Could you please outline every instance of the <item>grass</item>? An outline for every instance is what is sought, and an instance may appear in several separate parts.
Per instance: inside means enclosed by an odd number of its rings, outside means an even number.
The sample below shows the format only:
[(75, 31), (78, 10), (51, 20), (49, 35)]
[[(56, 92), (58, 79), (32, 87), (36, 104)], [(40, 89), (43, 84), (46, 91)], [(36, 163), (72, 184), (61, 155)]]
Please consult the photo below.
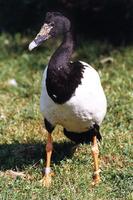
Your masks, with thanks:
[[(53, 179), (52, 187), (48, 189), (42, 187), (39, 182), (41, 178), (41, 171), (45, 162), (44, 151), (44, 145), (46, 142), (46, 135), (42, 128), (43, 120), (39, 110), (39, 103), (41, 80), (44, 66), (47, 64), (50, 56), (58, 44), (52, 41), (47, 42), (41, 47), (31, 53), (28, 52), (27, 47), (31, 38), (17, 34), (13, 38), (9, 35), (3, 34), (0, 37), (0, 171), (0, 200), (20, 199), (27, 200), (31, 199), (62, 200), (80, 200), (84, 199), (106, 200), (115, 200), (124, 199), (129, 200), (133, 199), (133, 148), (132, 144), (133, 118), (133, 95), (132, 91), (133, 77), (133, 46), (115, 48), (106, 42), (80, 41), (79, 47), (74, 55), (74, 59), (81, 59), (91, 64), (98, 70), (108, 101), (108, 111), (101, 128), (103, 139), (100, 145), (101, 173), (102, 182), (95, 189), (91, 185), (93, 166), (91, 155), (91, 150), (90, 145), (80, 145), (75, 153), (72, 152), (73, 145), (69, 140), (65, 138), (61, 132), (61, 128), (57, 127), (54, 133), (54, 151), (52, 161), (52, 167), (56, 175)], [(10, 169), (23, 172), (26, 175), (25, 178), (17, 177), (13, 178), (10, 173)], [(17, 86), (12, 86), (9, 81), (13, 79), (16, 80)], [(111, 61), (104, 62), (103, 59), (111, 57)]]

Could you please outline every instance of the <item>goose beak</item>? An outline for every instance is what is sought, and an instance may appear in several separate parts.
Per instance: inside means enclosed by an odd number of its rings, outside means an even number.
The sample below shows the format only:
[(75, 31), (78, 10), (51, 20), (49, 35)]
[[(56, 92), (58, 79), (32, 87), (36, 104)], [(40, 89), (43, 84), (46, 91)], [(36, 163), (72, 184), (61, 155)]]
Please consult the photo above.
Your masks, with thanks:
[(42, 44), (42, 42), (50, 38), (50, 32), (53, 27), (53, 26), (50, 25), (52, 24), (47, 24), (45, 23), (42, 27), (40, 31), (35, 38), (29, 45), (29, 49), (30, 51)]
[(32, 50), (40, 45), (41, 45), (42, 42), (48, 39), (48, 36), (44, 37), (45, 36), (40, 36), (40, 35), (36, 37), (29, 45), (29, 50), (32, 51)]
[(34, 40), (29, 44), (28, 50), (29, 48), (29, 51), (32, 51), (36, 46), (37, 48), (37, 45)]

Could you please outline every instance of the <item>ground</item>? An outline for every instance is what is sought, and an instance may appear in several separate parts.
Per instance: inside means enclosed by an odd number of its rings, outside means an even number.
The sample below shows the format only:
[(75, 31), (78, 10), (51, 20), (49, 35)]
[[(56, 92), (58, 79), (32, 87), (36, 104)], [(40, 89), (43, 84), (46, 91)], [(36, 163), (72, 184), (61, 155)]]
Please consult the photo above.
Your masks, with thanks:
[[(43, 129), (43, 120), (39, 108), (39, 103), (41, 84), (41, 80), (43, 69), (47, 64), (51, 54), (58, 45), (58, 40), (56, 43), (53, 41), (47, 42), (42, 46), (30, 53), (27, 48), (29, 43), (33, 38), (17, 34), (13, 37), (7, 34), (0, 35), (0, 199), (5, 200), (16, 199), (20, 200), (25, 199), (67, 200), (80, 200), (84, 199), (106, 200), (129, 200), (133, 199), (133, 159), (132, 136), (133, 124), (131, 123), (133, 119), (133, 93), (132, 89), (133, 81), (133, 47), (129, 46), (115, 47), (106, 42), (88, 41), (79, 40), (79, 46), (72, 59), (79, 59), (87, 62), (96, 68), (100, 75), (103, 87), (105, 91), (108, 101), (108, 111), (105, 119), (102, 125), (101, 130), (103, 139), (99, 146), (100, 150), (101, 182), (98, 187), (92, 187), (91, 183), (92, 177), (93, 165), (90, 145), (85, 144), (79, 146), (74, 153), (74, 144), (64, 137), (62, 131), (62, 127), (57, 127), (53, 134), (54, 138), (54, 151), (52, 159), (52, 168), (55, 173), (52, 185), (49, 189), (43, 188), (39, 182), (42, 176), (41, 171), (45, 162), (44, 152), (44, 144), (46, 144), (46, 133)], [(19, 172), (18, 176), (14, 175), (14, 171)]]

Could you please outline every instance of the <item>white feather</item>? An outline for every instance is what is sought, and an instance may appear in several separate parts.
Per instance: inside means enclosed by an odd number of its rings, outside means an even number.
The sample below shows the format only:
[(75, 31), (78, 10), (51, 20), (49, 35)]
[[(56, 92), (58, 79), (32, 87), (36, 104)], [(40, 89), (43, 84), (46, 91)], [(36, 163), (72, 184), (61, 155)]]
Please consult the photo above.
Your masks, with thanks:
[(76, 88), (75, 92), (71, 98), (70, 100), (63, 104), (56, 104), (49, 96), (46, 89), (46, 84), (47, 66), (46, 68), (43, 75), (42, 86), (42, 91), (40, 101), (40, 107), (44, 117), (54, 126), (58, 124), (62, 125), (65, 128), (69, 131), (76, 132), (78, 133), (86, 131), (92, 126), (96, 123), (100, 125), (106, 113), (107, 104), (105, 95), (102, 87), (101, 84), (99, 76), (95, 69), (91, 67), (91, 66), (84, 62), (80, 61), (85, 67), (82, 80), (81, 79), (81, 84)]

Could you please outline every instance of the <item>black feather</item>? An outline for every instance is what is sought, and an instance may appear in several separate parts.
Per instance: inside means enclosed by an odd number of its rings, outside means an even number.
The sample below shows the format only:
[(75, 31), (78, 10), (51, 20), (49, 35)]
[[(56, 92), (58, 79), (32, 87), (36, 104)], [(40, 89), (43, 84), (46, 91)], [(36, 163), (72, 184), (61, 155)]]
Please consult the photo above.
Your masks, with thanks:
[(99, 127), (96, 123), (91, 129), (85, 132), (81, 133), (77, 133), (68, 131), (65, 129), (64, 130), (64, 135), (71, 140), (77, 144), (82, 143), (88, 143), (92, 142), (93, 135), (94, 136), (96, 136), (99, 141), (102, 139), (99, 129)]

